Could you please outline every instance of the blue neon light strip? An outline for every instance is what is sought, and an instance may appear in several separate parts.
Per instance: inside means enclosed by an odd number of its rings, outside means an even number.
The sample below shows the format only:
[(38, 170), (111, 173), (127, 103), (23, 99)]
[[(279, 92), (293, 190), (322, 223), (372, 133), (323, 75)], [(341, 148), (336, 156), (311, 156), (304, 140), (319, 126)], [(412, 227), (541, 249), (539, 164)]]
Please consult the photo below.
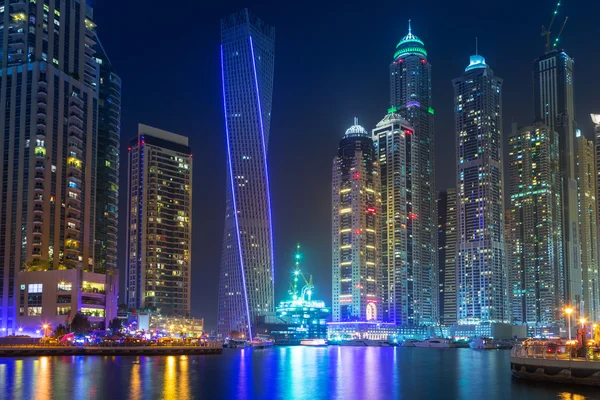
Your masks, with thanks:
[(226, 134), (228, 158), (228, 162), (230, 181), (231, 182), (232, 196), (236, 229), (236, 233), (238, 244), (241, 271), (247, 316), (248, 323), (249, 339), (252, 340), (252, 330), (250, 320), (250, 315), (248, 303), (248, 297), (246, 286), (241, 243), (239, 226), (234, 186), (230, 145), (230, 139), (228, 127), (228, 118), (226, 102), (225, 87), (225, 81), (223, 61), (223, 48), (222, 44), (220, 48), (221, 54), (221, 63), (222, 83), (224, 110)]
[(260, 98), (255, 61), (255, 57), (252, 37), (249, 36), (254, 74), (256, 91), (257, 95), (258, 107), (261, 130), (265, 172), (267, 187), (267, 199), (268, 203), (269, 223), (269, 230), (271, 245), (271, 256), (272, 278), (273, 283), (275, 279), (274, 274), (274, 261), (272, 225), (270, 191), (269, 176), (267, 164), (267, 156), (263, 122), (263, 118)]

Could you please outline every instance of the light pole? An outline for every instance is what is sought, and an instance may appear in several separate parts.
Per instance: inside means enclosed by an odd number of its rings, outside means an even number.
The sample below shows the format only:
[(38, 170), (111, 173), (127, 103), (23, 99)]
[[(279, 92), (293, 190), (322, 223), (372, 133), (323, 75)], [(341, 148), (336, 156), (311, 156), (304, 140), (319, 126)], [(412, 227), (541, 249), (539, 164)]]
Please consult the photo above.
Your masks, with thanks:
[(47, 330), (49, 326), (48, 324), (45, 324), (42, 326), (43, 330), (43, 336), (44, 346), (46, 343), (46, 330)]
[(571, 339), (571, 315), (574, 310), (570, 307), (569, 307), (565, 309), (565, 313), (567, 314), (568, 324), (568, 337), (570, 341)]

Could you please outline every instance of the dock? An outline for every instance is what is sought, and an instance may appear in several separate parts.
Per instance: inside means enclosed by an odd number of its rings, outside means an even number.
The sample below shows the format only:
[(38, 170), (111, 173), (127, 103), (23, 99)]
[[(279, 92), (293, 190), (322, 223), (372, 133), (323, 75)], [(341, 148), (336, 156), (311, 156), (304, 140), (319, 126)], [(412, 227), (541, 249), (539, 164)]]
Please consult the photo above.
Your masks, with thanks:
[(220, 344), (212, 344), (203, 346), (55, 346), (33, 345), (0, 346), (0, 357), (58, 356), (160, 356), (183, 355), (217, 355), (222, 354), (223, 348)]

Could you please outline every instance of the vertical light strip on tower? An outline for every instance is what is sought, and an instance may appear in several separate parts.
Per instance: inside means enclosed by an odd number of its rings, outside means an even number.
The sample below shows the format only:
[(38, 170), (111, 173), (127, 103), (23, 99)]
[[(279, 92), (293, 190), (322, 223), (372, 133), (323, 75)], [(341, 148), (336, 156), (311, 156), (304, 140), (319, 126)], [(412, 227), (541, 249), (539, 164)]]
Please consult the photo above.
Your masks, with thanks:
[(243, 261), (241, 242), (239, 234), (239, 226), (236, 203), (234, 187), (232, 165), (230, 149), (230, 144), (228, 124), (228, 117), (225, 94), (225, 78), (223, 64), (223, 45), (220, 46), (221, 60), (222, 88), (223, 92), (224, 111), (226, 134), (229, 173), (232, 191), (232, 198), (234, 210), (234, 215), (240, 261), (240, 266), (242, 278), (244, 293), (247, 316), (248, 324), (249, 336), (250, 340), (252, 337), (250, 315), (247, 295), (247, 291)]
[(266, 145), (265, 141), (263, 119), (261, 102), (258, 83), (255, 59), (254, 48), (252, 36), (249, 36), (253, 67), (254, 77), (257, 96), (260, 126), (261, 128), (262, 145), (267, 189), (267, 197), (269, 220), (269, 229), (271, 244), (271, 258), (272, 278), (273, 282), (275, 278), (274, 265), (274, 258), (272, 226), (271, 199), (270, 201), (270, 187), (268, 169)]

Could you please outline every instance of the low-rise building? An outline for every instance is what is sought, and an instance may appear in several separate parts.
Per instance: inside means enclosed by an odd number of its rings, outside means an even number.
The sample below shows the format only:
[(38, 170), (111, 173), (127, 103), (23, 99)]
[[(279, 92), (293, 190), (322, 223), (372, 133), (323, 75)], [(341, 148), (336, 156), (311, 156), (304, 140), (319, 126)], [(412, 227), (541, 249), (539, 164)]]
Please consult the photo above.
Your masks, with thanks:
[(17, 331), (12, 334), (25, 334), (33, 336), (44, 336), (42, 326), (47, 325), (46, 335), (59, 325), (69, 326), (75, 314), (79, 312), (86, 315), (93, 328), (98, 329), (106, 329), (110, 321), (117, 316), (118, 290), (118, 272), (106, 274), (87, 272), (80, 269), (63, 269), (61, 270), (33, 271), (23, 271), (18, 273), (17, 280), (18, 298)]

